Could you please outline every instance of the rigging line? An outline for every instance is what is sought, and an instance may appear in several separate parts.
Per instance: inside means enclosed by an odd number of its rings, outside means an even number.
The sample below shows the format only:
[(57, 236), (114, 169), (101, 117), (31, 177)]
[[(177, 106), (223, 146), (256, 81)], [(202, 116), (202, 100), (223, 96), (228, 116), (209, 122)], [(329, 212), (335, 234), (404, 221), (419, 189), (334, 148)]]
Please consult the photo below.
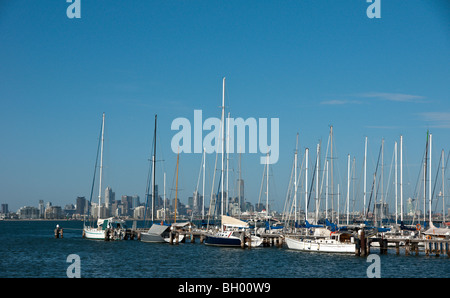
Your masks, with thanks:
[(83, 222), (85, 222), (86, 216), (86, 211), (89, 215), (89, 206), (90, 206), (92, 202), (92, 198), (94, 189), (95, 179), (97, 170), (99, 153), (100, 149), (101, 141), (101, 134), (103, 123), (100, 128), (99, 142), (98, 142), (96, 158), (94, 170), (93, 178), (90, 195), (89, 203), (87, 207), (85, 210)]
[[(370, 195), (368, 204), (367, 209), (366, 215), (367, 215), (370, 209), (370, 206), (372, 198), (375, 185), (375, 179), (377, 174), (381, 152), (382, 147), (380, 145), (380, 148), (378, 158), (374, 175), (374, 180), (372, 184), (371, 194)], [(376, 203), (376, 199), (375, 197), (375, 201)]]

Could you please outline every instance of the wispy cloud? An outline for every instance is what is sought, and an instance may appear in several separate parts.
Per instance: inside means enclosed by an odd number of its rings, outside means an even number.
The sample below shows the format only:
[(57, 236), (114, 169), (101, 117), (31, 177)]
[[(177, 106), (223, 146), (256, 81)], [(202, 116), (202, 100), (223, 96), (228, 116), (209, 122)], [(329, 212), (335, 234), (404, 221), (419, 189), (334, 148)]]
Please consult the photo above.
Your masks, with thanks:
[(367, 93), (363, 93), (355, 95), (360, 97), (367, 98), (375, 98), (375, 99), (391, 101), (398, 102), (411, 102), (420, 103), (427, 102), (424, 96), (415, 95), (399, 93), (393, 93), (373, 92), (369, 92)]
[(414, 103), (424, 103), (429, 101), (424, 96), (408, 94), (400, 93), (375, 92), (365, 92), (367, 93), (362, 93), (347, 95), (347, 97), (359, 98), (357, 99), (341, 99), (325, 100), (320, 102), (321, 105), (339, 105), (362, 104), (369, 104), (372, 100), (367, 99), (372, 99), (376, 101), (389, 101), (393, 102)]
[(337, 105), (354, 104), (360, 104), (363, 102), (356, 100), (326, 100), (328, 101), (324, 101), (320, 102), (320, 104), (325, 105)]
[(430, 127), (439, 128), (450, 128), (450, 112), (422, 112), (424, 113), (419, 113), (419, 115), (422, 119), (423, 121), (428, 122)]

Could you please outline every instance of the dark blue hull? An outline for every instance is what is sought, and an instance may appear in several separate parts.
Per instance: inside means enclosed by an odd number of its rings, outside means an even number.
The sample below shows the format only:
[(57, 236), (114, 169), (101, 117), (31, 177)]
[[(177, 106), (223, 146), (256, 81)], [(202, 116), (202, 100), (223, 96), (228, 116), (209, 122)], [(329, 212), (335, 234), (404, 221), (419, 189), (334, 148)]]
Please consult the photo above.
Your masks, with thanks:
[(221, 246), (240, 247), (241, 245), (241, 240), (237, 238), (230, 238), (215, 236), (206, 236), (205, 242), (203, 242), (207, 245), (217, 246)]

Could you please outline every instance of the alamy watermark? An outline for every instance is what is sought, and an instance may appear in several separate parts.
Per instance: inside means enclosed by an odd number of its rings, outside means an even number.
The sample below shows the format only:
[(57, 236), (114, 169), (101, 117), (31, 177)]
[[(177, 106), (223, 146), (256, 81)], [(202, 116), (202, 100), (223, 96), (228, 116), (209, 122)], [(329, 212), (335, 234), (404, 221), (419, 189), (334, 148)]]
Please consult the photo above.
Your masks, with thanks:
[(67, 17), (71, 19), (76, 18), (81, 18), (81, 0), (66, 0), (67, 3), (73, 3), (69, 5), (66, 11), (66, 13)]
[(75, 254), (71, 254), (67, 256), (66, 262), (71, 263), (68, 267), (66, 271), (66, 274), (68, 278), (80, 278), (81, 276), (81, 261), (79, 255)]
[[(71, 3), (68, 7), (66, 11), (66, 14), (69, 19), (80, 18), (81, 18), (81, 0), (66, 0), (67, 3)], [(367, 3), (371, 3), (368, 7), (366, 11), (366, 13), (367, 17), (372, 19), (375, 18), (381, 18), (381, 0), (366, 0)]]
[[(190, 119), (179, 117), (173, 120), (171, 126), (171, 130), (179, 130), (171, 139), (171, 148), (174, 153), (202, 153), (204, 149), (206, 153), (222, 153), (222, 147), (224, 147), (224, 152), (233, 153), (246, 153), (247, 148), (246, 144), (248, 144), (248, 153), (258, 153), (258, 149), (261, 154), (260, 161), (261, 164), (272, 164), (277, 163), (279, 156), (279, 118), (270, 118), (270, 144), (268, 144), (268, 118), (262, 118), (256, 119), (252, 117), (246, 119), (240, 118), (225, 118), (223, 126), (221, 119), (213, 117), (208, 118), (203, 121), (203, 115), (202, 110), (194, 110), (194, 120), (193, 131)], [(204, 137), (203, 136), (203, 131), (209, 131)], [(224, 146), (221, 145), (224, 140)]]

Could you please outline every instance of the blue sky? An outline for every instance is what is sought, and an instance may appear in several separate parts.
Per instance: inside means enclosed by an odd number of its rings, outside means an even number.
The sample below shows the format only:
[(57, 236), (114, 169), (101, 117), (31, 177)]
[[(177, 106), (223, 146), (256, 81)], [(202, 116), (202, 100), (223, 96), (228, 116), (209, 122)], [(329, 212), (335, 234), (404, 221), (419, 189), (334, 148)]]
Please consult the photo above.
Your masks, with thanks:
[[(405, 177), (408, 181), (407, 197), (413, 194), (425, 145), (427, 128), (433, 135), (433, 169), (437, 168), (441, 149), (448, 153), (450, 136), (450, 6), (447, 1), (381, 0), (381, 19), (369, 19), (365, 11), (370, 4), (363, 0), (229, 1), (157, 1), (81, 0), (81, 19), (69, 19), (65, 12), (70, 3), (49, 0), (31, 1), (0, 1), (0, 202), (9, 204), (12, 212), (25, 205), (36, 206), (41, 199), (59, 205), (74, 203), (77, 196), (89, 196), (102, 111), (106, 113), (105, 184), (112, 187), (117, 196), (137, 194), (144, 197), (154, 124), (154, 114), (158, 114), (159, 158), (164, 160), (157, 172), (157, 183), (162, 185), (162, 167), (167, 173), (167, 194), (172, 186), (177, 157), (170, 148), (170, 141), (175, 132), (170, 129), (171, 122), (179, 116), (193, 120), (194, 109), (203, 109), (203, 117), (220, 117), (222, 77), (227, 77), (226, 106), (232, 117), (280, 118), (280, 159), (272, 168), (270, 190), (271, 204), (280, 211), (283, 207), (294, 153), (296, 133), (299, 132), (301, 157), (308, 146), (314, 159), (317, 141), (326, 146), (330, 124), (334, 127), (337, 178), (346, 186), (346, 156), (355, 156), (359, 179), (361, 179), (365, 135), (369, 138), (368, 177), (373, 174), (382, 137), (385, 141), (385, 178), (388, 174), (395, 140), (404, 135)], [(179, 194), (184, 203), (196, 187), (201, 154), (180, 155)], [(246, 197), (253, 203), (258, 201), (260, 183), (264, 166), (259, 164), (260, 154), (244, 154), (242, 158), (242, 174), (246, 184)], [(210, 191), (215, 154), (207, 157), (207, 195)], [(233, 173), (237, 172), (237, 156), (232, 156)]]

